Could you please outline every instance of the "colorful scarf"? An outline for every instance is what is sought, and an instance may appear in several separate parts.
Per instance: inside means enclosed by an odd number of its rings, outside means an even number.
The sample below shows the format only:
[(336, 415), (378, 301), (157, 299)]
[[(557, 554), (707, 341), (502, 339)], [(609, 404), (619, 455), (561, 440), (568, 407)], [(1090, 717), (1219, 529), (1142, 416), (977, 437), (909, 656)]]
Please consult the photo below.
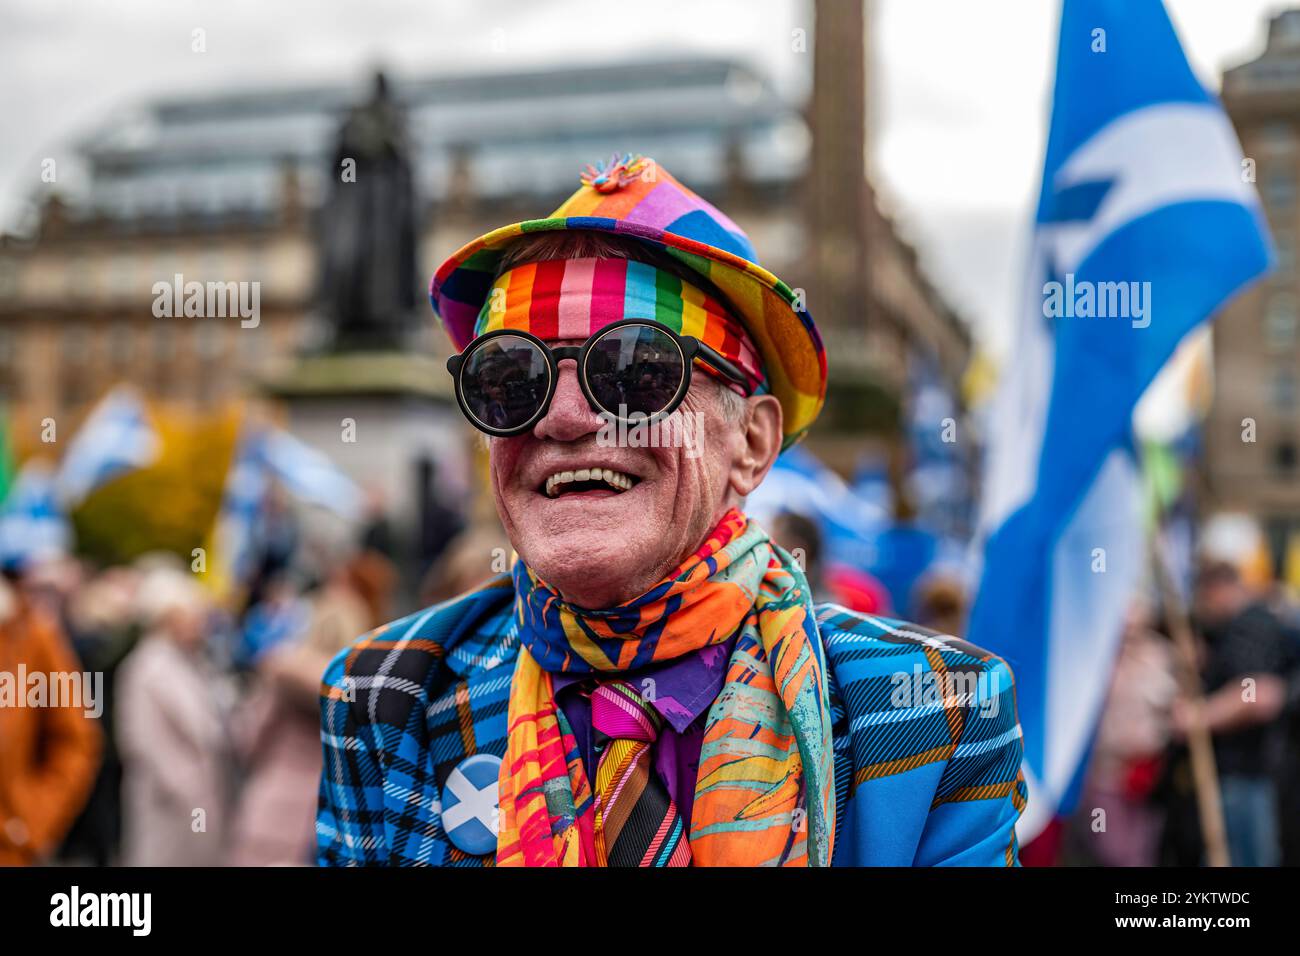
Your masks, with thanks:
[(574, 737), (554, 700), (552, 672), (620, 673), (654, 662), (669, 660), (737, 634), (724, 686), (708, 711), (689, 834), (692, 857), (698, 866), (829, 865), (833, 847), (835, 808), (832, 741), (824, 657), (807, 582), (788, 554), (771, 543), (765, 532), (736, 509), (729, 511), (701, 547), (666, 579), (635, 600), (616, 608), (592, 611), (567, 604), (520, 561), (514, 571), (521, 646), (509, 699), (507, 750), (499, 778), (498, 866), (598, 866), (592, 793)]
[(744, 372), (754, 392), (767, 391), (766, 375), (751, 337), (721, 302), (676, 276), (646, 263), (614, 258), (580, 258), (530, 262), (509, 270), (496, 279), (480, 312), (473, 331), (475, 337), (501, 328), (528, 331), (544, 340), (584, 340), (614, 322), (633, 318), (651, 320), (709, 345)]

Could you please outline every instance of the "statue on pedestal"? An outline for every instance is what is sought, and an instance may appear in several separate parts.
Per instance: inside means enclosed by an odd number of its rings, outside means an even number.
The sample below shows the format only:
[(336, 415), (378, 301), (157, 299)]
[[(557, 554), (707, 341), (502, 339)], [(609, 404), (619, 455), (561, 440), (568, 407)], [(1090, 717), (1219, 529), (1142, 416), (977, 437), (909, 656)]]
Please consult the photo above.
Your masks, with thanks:
[(376, 73), (370, 100), (352, 109), (339, 129), (330, 175), (331, 188), (321, 211), (318, 244), (319, 275), (316, 306), (325, 320), (324, 351), (399, 351), (405, 348), (416, 320), (416, 202), (405, 120), (401, 107), (392, 99), (385, 75)]

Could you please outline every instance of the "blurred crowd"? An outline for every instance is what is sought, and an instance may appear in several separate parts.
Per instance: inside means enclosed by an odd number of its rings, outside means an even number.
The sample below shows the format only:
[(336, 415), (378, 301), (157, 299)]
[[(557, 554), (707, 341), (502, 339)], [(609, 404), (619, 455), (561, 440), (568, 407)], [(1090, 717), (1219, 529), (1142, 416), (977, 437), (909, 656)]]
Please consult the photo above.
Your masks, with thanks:
[(490, 576), (494, 557), (507, 553), (504, 536), (491, 530), (463, 530), (459, 515), (443, 514), (434, 542), (414, 557), (427, 572), (414, 588), (403, 585), (396, 537), (379, 511), (358, 531), (348, 531), (314, 513), (307, 523), (289, 507), (270, 508), (259, 537), (256, 573), (237, 596), (215, 596), (189, 564), (172, 554), (147, 554), (128, 565), (97, 568), (65, 554), (7, 565), (0, 580), (0, 674), (12, 674), (10, 690), (25, 696), (38, 673), (53, 690), (61, 675), (84, 675), (85, 693), (72, 700), (0, 698), (0, 866), (58, 862), (74, 865), (309, 865), (314, 859), (314, 826), (321, 761), (318, 715), (319, 680), (331, 656), (360, 635), (414, 608), (456, 594)]
[(1200, 866), (1207, 857), (1189, 747), (1189, 735), (1199, 728), (1210, 734), (1231, 866), (1300, 865), (1300, 603), (1281, 584), (1252, 585), (1235, 564), (1211, 559), (1196, 573), (1191, 610), (1195, 648), (1190, 660), (1171, 639), (1171, 622), (1157, 609), (1143, 603), (1132, 607), (1075, 818), (1045, 848), (1069, 862), (1131, 866)]
[[(1203, 866), (1207, 856), (1189, 749), (1189, 734), (1201, 727), (1211, 738), (1230, 863), (1236, 866), (1300, 865), (1300, 600), (1279, 581), (1258, 582), (1232, 562), (1212, 557), (1201, 564), (1192, 583), (1190, 607), (1180, 610), (1188, 619), (1195, 647), (1193, 660), (1179, 651), (1159, 601), (1145, 597), (1131, 606), (1108, 695), (1073, 815), (1056, 820), (1022, 850), (1022, 860), (1029, 865)], [(937, 562), (915, 576), (904, 607), (891, 606), (889, 592), (868, 574), (827, 563), (817, 524), (802, 515), (785, 510), (771, 522), (772, 536), (802, 559), (809, 582), (817, 596), (865, 612), (900, 616), (942, 633), (962, 636), (971, 598), (968, 578)]]
[[(0, 675), (86, 674), (83, 698), (22, 707), (22, 686), (0, 691), (0, 866), (48, 862), (96, 865), (310, 865), (321, 756), (318, 720), (318, 681), (329, 659), (354, 638), (396, 616), (460, 593), (499, 571), (510, 546), (497, 526), (468, 526), (459, 513), (442, 512), (415, 561), (427, 570), (417, 584), (404, 585), (395, 537), (378, 503), (360, 530), (304, 522), (290, 507), (270, 508), (259, 539), (256, 572), (235, 600), (220, 599), (174, 554), (147, 554), (128, 565), (96, 568), (66, 554), (6, 567), (0, 580)], [(1259, 866), (1300, 864), (1300, 606), (1280, 586), (1259, 588), (1227, 562), (1202, 565), (1190, 596), (1196, 659), (1182, 655), (1159, 608), (1142, 602), (1133, 606), (1075, 813), (1023, 848), (1024, 862), (1146, 866), (1203, 864), (1206, 855), (1187, 743), (1189, 734), (1202, 726), (1211, 736), (1232, 863)], [(869, 612), (900, 614), (941, 632), (961, 635), (970, 600), (968, 582), (937, 567), (917, 577), (908, 607), (893, 607), (888, 590), (867, 575), (826, 562), (817, 523), (785, 511), (770, 522), (773, 537), (798, 557), (817, 597)]]

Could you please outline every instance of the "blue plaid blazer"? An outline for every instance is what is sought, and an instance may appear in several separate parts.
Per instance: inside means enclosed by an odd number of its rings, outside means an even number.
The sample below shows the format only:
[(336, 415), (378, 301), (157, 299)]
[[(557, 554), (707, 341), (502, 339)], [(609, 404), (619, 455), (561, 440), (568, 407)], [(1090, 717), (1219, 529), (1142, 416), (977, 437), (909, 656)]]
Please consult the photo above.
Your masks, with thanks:
[[(826, 654), (833, 723), (837, 806), (834, 866), (1019, 865), (1015, 824), (1027, 800), (1020, 770), (1022, 750), (1012, 675), (1004, 661), (963, 641), (897, 621), (856, 613), (825, 603), (816, 612)], [(518, 648), (510, 577), (504, 575), (480, 590), (393, 622), (363, 637), (335, 657), (323, 677), (321, 709), (324, 757), (317, 818), (318, 862), (322, 865), (491, 866), (493, 857), (468, 855), (449, 841), (441, 825), (442, 792), (449, 775), (465, 757), (482, 753), (505, 756), (509, 691)]]

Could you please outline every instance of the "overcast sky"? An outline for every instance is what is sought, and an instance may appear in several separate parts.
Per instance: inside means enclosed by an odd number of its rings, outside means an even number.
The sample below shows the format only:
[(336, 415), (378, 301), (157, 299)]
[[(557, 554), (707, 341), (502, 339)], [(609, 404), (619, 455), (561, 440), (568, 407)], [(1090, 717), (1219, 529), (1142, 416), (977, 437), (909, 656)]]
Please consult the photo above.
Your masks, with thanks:
[[(0, 0), (0, 224), (11, 224), (39, 179), (40, 158), (52, 155), (114, 113), (161, 95), (356, 79), (378, 61), (408, 75), (614, 60), (694, 51), (747, 58), (766, 71), (789, 97), (807, 92), (810, 60), (792, 49), (792, 31), (811, 28), (811, 0), (663, 0), (651, 5), (565, 0), (273, 0)], [(1059, 4), (1048, 0), (876, 0), (872, 34), (875, 103), (872, 160), (881, 195), (936, 283), (996, 353), (1007, 347), (1020, 254), (1041, 164)], [(1166, 0), (1185, 47), (1202, 80), (1217, 90), (1221, 71), (1262, 50), (1267, 16), (1300, 0)], [(191, 52), (191, 30), (206, 29), (207, 52)]]

